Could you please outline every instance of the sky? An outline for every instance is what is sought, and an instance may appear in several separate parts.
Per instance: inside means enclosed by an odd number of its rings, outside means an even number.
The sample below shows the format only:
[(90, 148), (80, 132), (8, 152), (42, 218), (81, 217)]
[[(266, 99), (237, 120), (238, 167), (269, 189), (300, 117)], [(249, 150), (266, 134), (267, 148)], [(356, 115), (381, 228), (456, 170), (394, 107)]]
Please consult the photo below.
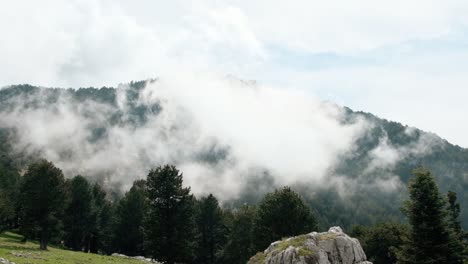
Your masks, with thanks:
[(51, 87), (115, 86), (120, 83), (156, 77), (183, 78), (188, 71), (192, 75), (208, 73), (221, 76), (230, 75), (287, 90), (300, 90), (324, 100), (330, 101), (435, 133), (455, 144), (468, 148), (468, 88), (468, 2), (462, 0), (426, 1), (379, 1), (373, 0), (351, 1), (310, 1), (236, 0), (216, 1), (94, 0), (44, 1), (0, 0), (0, 86), (23, 83)]

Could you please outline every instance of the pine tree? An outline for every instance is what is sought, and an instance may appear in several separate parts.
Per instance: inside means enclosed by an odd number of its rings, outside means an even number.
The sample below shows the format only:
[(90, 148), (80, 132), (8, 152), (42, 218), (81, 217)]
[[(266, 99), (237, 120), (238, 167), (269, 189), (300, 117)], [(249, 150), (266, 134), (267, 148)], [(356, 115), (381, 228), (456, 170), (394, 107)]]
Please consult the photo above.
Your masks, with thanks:
[(189, 262), (193, 257), (193, 242), (194, 224), (193, 217), (194, 197), (190, 193), (190, 188), (185, 188), (182, 186), (183, 180), (183, 176), (175, 166), (170, 165), (166, 165), (155, 168), (149, 172), (147, 179), (147, 190), (149, 211), (145, 223), (146, 236), (148, 252), (157, 260), (170, 264), (177, 262)]
[(121, 253), (132, 256), (140, 255), (144, 255), (143, 246), (144, 239), (143, 228), (143, 220), (146, 210), (146, 193), (145, 189), (146, 181), (142, 180), (139, 180), (134, 182), (131, 188), (119, 202), (117, 208), (117, 216), (118, 218), (116, 226), (116, 245)]
[(227, 264), (245, 264), (256, 252), (254, 245), (254, 224), (256, 213), (255, 207), (247, 205), (244, 205), (232, 214), (232, 222), (229, 227), (228, 241), (223, 251), (223, 262)]
[(89, 247), (90, 248), (85, 250), (90, 252), (95, 253), (101, 252), (109, 254), (113, 252), (115, 248), (114, 241), (115, 221), (116, 223), (115, 211), (115, 207), (107, 198), (107, 193), (97, 182), (92, 189), (93, 197), (93, 201), (92, 226)]
[(457, 193), (450, 191), (447, 194), (448, 206), (447, 204), (448, 219), (448, 223), (450, 231), (451, 237), (450, 243), (449, 245), (454, 253), (453, 259), (451, 261), (454, 263), (463, 263), (464, 258), (468, 262), (468, 254), (464, 238), (465, 234), (460, 222), (459, 218), (461, 209), (460, 210), (460, 205), (457, 201)]
[(434, 178), (429, 170), (423, 168), (419, 168), (413, 171), (413, 177), (410, 181), (408, 187), (410, 198), (405, 204), (403, 210), (407, 217), (410, 225), (410, 230), (409, 237), (398, 254), (398, 263), (403, 264), (418, 264), (453, 263), (454, 253), (449, 245), (450, 239), (450, 235), (448, 225), (446, 219), (446, 213), (445, 209), (446, 203), (444, 199), (440, 193)]
[(17, 203), (19, 192), (19, 174), (15, 170), (5, 167), (0, 162), (0, 232), (4, 231), (3, 230), (15, 227), (16, 223), (17, 215)]
[(196, 238), (196, 262), (199, 263), (211, 264), (216, 263), (220, 263), (220, 253), (226, 241), (227, 230), (223, 220), (223, 212), (219, 205), (218, 200), (211, 194), (206, 197), (202, 197), (197, 203), (197, 207), (195, 219), (197, 231)]
[(400, 247), (408, 235), (408, 226), (405, 224), (391, 222), (381, 223), (372, 226), (354, 226), (350, 236), (358, 238), (369, 260), (374, 263), (385, 264), (391, 264), (396, 263), (397, 259), (396, 254), (397, 248)]
[(20, 190), (21, 226), (21, 230), (26, 236), (37, 233), (39, 236), (41, 250), (46, 250), (50, 239), (60, 226), (63, 213), (65, 196), (64, 185), (64, 177), (61, 170), (55, 167), (52, 163), (44, 160), (30, 165), (26, 173), (22, 178)]
[(272, 193), (268, 193), (259, 204), (255, 224), (256, 251), (264, 250), (270, 243), (283, 238), (311, 232), (317, 229), (317, 222), (310, 209), (304, 202), (298, 193), (294, 192), (290, 187), (285, 187), (279, 190), (276, 190)]
[(64, 224), (65, 238), (64, 240), (65, 246), (77, 251), (89, 248), (89, 241), (91, 234), (92, 218), (92, 207), (93, 197), (91, 187), (87, 180), (79, 175), (67, 181), (67, 192), (69, 197), (69, 201), (66, 209), (65, 210)]

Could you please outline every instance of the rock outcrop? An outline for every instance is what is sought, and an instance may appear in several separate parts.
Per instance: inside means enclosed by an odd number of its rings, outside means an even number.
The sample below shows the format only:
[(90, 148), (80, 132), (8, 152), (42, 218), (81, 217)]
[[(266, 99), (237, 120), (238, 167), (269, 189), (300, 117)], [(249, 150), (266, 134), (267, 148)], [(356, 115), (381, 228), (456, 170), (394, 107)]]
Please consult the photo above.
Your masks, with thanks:
[(259, 252), (249, 260), (248, 264), (373, 264), (366, 260), (366, 256), (358, 240), (350, 237), (344, 233), (340, 227), (331, 227), (328, 232), (319, 233), (315, 232), (295, 237), (290, 238), (272, 243), (264, 252)]
[(162, 264), (150, 258), (146, 258), (142, 256), (127, 256), (123, 254), (114, 253), (110, 256), (117, 257), (131, 259), (139, 260), (147, 263), (160, 264)]

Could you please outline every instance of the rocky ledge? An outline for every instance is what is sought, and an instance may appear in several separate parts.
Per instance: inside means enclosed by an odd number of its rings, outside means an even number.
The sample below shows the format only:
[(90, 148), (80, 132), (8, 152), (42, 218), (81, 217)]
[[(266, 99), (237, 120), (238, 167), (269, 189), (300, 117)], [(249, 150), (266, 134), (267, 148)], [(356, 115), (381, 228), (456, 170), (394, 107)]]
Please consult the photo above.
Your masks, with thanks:
[(264, 252), (259, 252), (249, 260), (248, 264), (373, 264), (367, 261), (366, 256), (358, 240), (350, 237), (344, 233), (340, 227), (331, 227), (328, 232), (319, 233), (315, 232), (286, 239), (272, 243)]

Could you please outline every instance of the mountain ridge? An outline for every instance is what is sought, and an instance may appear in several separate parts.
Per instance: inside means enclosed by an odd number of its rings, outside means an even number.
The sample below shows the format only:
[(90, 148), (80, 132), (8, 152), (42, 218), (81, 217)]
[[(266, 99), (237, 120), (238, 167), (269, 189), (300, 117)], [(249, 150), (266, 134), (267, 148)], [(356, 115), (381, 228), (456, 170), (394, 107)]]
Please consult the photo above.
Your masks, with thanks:
[[(362, 137), (357, 139), (354, 148), (346, 153), (342, 153), (329, 178), (330, 185), (312, 186), (295, 186), (314, 209), (321, 212), (327, 211), (318, 222), (322, 226), (340, 225), (348, 228), (354, 224), (370, 224), (389, 219), (399, 221), (403, 219), (398, 207), (406, 197), (405, 186), (414, 168), (421, 165), (429, 167), (435, 174), (442, 191), (454, 190), (459, 194), (462, 209), (466, 208), (468, 198), (464, 191), (468, 189), (468, 149), (453, 144), (435, 134), (380, 118), (372, 114), (343, 107), (345, 113), (343, 123), (350, 124), (361, 118), (373, 125)], [(39, 87), (28, 85), (13, 85), (0, 89), (0, 118), (6, 118), (4, 114), (13, 111), (35, 111), (35, 109), (48, 109), (47, 115), (65, 106), (85, 117), (97, 115), (100, 122), (90, 122), (86, 119), (81, 119), (86, 125), (87, 137), (84, 139), (96, 148), (106, 140), (109, 130), (107, 126), (124, 127), (129, 130), (143, 127), (163, 110), (159, 101), (143, 104), (137, 101), (148, 81), (139, 81), (114, 87), (68, 89)], [(24, 151), (32, 146), (26, 144), (22, 144), (23, 151), (17, 152), (11, 145), (18, 145), (18, 129), (7, 128), (0, 125), (0, 140), (3, 150), (0, 154), (1, 164), (13, 170), (23, 169), (28, 162), (40, 153)], [(244, 203), (255, 203), (263, 193), (275, 187), (275, 181), (268, 170), (260, 168), (255, 177), (249, 178), (238, 199), (226, 201), (227, 206), (235, 206)], [(214, 139), (202, 149), (195, 149), (193, 156), (183, 158), (197, 160), (215, 167), (221, 164), (232, 162), (230, 155), (230, 148)], [(71, 162), (80, 161), (80, 156), (65, 149), (59, 149), (60, 158)], [(123, 91), (125, 99), (125, 112), (119, 109), (120, 100), (118, 91)], [(463, 225), (468, 228), (468, 215), (466, 210), (462, 210)], [(90, 107), (96, 101), (103, 113), (94, 113)], [(142, 172), (138, 172), (127, 177), (139, 178)], [(112, 174), (105, 167), (99, 172)], [(164, 131), (159, 131), (161, 137), (167, 137)], [(42, 151), (46, 151), (48, 146), (44, 145)], [(71, 100), (64, 103), (59, 100)], [(30, 119), (23, 122), (34, 122)], [(149, 82), (157, 82), (156, 78)], [(67, 107), (68, 102), (74, 102)], [(117, 185), (112, 188), (122, 188)]]

